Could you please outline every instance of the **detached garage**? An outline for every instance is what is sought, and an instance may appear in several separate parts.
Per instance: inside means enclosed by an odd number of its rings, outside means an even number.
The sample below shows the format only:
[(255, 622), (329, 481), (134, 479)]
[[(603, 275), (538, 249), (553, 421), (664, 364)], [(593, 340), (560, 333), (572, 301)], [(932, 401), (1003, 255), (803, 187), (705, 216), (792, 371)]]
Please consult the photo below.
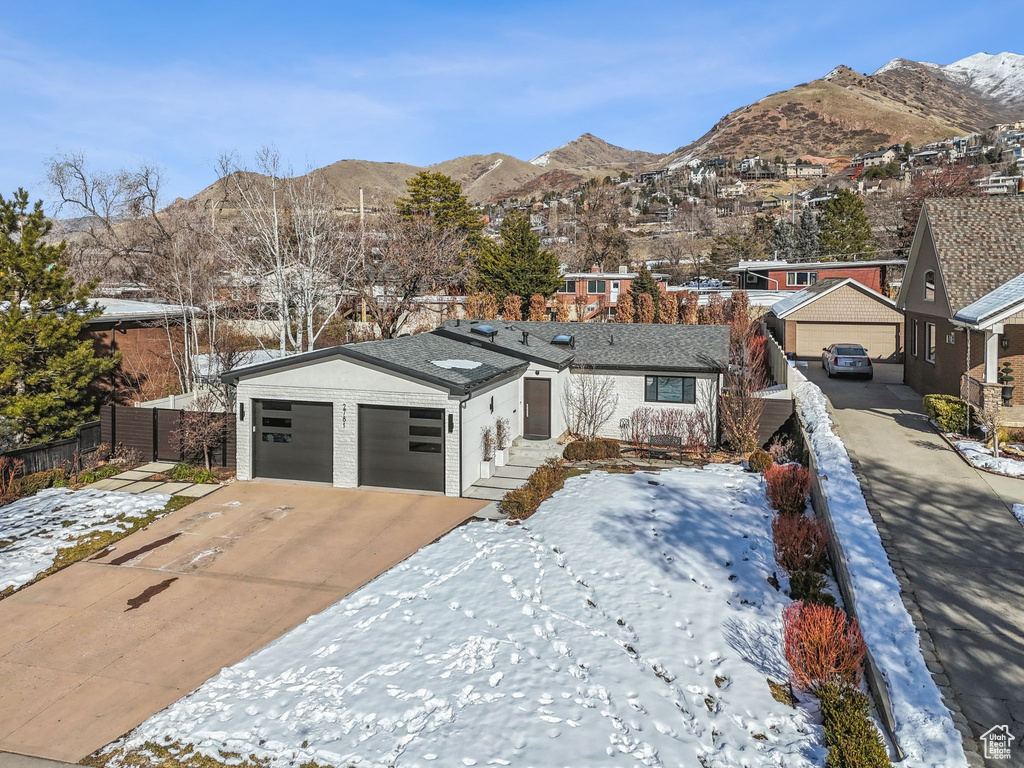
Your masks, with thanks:
[(765, 321), (785, 351), (801, 358), (819, 358), (823, 348), (834, 343), (853, 343), (862, 345), (874, 360), (882, 362), (899, 362), (903, 360), (902, 315), (892, 300), (852, 279), (829, 278), (774, 303)]

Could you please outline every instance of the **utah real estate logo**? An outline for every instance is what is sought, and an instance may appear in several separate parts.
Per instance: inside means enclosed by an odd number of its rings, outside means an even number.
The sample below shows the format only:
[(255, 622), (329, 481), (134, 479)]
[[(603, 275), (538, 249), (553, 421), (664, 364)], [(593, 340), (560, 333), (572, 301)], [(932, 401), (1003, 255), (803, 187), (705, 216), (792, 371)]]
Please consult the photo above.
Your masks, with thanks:
[(1016, 737), (1012, 735), (1007, 725), (996, 725), (980, 736), (983, 746), (985, 759), (998, 760), (1006, 760), (1011, 758), (1011, 743)]

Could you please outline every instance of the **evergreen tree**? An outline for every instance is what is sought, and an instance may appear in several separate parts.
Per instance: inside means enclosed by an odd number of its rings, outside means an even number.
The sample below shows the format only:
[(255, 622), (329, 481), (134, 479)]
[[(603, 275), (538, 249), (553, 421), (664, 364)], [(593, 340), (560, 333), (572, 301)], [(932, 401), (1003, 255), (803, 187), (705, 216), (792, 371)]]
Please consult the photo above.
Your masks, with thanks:
[(656, 316), (660, 305), (661, 293), (658, 282), (646, 265), (642, 264), (637, 277), (631, 281), (630, 292), (634, 308), (639, 309), (641, 305), (640, 297), (646, 293), (653, 301), (654, 315), (650, 321), (636, 320), (640, 322), (653, 322), (653, 317)]
[(815, 212), (810, 208), (805, 208), (801, 214), (799, 227), (797, 234), (796, 252), (798, 260), (807, 261), (815, 261), (820, 255), (820, 230)]
[(0, 295), (4, 304), (0, 313), (0, 441), (41, 442), (72, 436), (80, 424), (94, 417), (98, 400), (93, 384), (100, 377), (114, 369), (120, 357), (96, 357), (92, 340), (82, 337), (88, 320), (101, 312), (88, 301), (96, 282), (77, 286), (68, 273), (64, 258), (65, 242), (56, 245), (45, 242), (53, 224), (45, 216), (40, 200), (30, 210), (27, 192), (20, 188), (9, 201), (0, 196)]
[(822, 208), (819, 224), (821, 229), (820, 239), (821, 249), (827, 257), (844, 260), (853, 255), (873, 250), (871, 226), (861, 199), (848, 189), (839, 189), (835, 197), (827, 201)]
[(793, 258), (798, 248), (798, 240), (799, 234), (797, 229), (789, 222), (784, 219), (780, 219), (775, 223), (772, 241), (772, 247), (773, 253), (784, 259), (789, 259)]
[(421, 215), (431, 215), (439, 229), (455, 229), (466, 238), (464, 253), (468, 255), (476, 255), (484, 241), (482, 233), (483, 223), (479, 212), (473, 210), (462, 190), (461, 185), (442, 173), (421, 171), (406, 181), (407, 195), (396, 202), (399, 213), (406, 218)]
[(493, 294), (502, 302), (509, 293), (524, 297), (540, 294), (544, 297), (550, 297), (562, 284), (558, 259), (553, 252), (541, 249), (538, 236), (531, 230), (529, 217), (521, 211), (513, 211), (503, 221), (500, 233), (500, 242), (486, 241), (479, 256), (476, 281), (479, 289)]

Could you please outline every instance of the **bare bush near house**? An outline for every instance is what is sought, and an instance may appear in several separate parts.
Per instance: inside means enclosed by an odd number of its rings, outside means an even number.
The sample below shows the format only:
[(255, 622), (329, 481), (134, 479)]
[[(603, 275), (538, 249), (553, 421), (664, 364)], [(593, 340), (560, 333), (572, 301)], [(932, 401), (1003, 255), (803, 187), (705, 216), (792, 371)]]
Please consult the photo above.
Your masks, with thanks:
[(556, 297), (556, 321), (561, 322), (568, 322), (570, 319), (570, 307), (571, 305), (568, 299), (564, 297)]
[(588, 313), (588, 301), (586, 296), (582, 295), (575, 295), (572, 300), (575, 313), (575, 321), (582, 321), (586, 320)]
[(456, 286), (464, 284), (468, 276), (468, 269), (462, 254), (465, 237), (454, 228), (441, 226), (430, 216), (404, 217), (391, 206), (379, 213), (372, 228), (366, 231), (364, 260), (359, 269), (356, 287), (366, 304), (368, 314), (379, 329), (383, 338), (394, 338), (403, 330), (419, 297), (425, 294), (444, 293)]
[(515, 294), (510, 294), (505, 297), (502, 308), (502, 318), (506, 321), (522, 321), (522, 297)]
[(673, 293), (666, 293), (661, 299), (658, 316), (658, 321), (663, 324), (674, 324), (678, 322), (679, 306), (677, 296)]
[(212, 452), (220, 447), (231, 414), (224, 412), (215, 398), (209, 395), (200, 395), (194, 400), (190, 409), (181, 412), (181, 425), (173, 434), (174, 439), (178, 442), (186, 459), (191, 461), (202, 459), (206, 470), (212, 469)]
[(500, 416), (495, 423), (495, 445), (498, 450), (506, 450), (509, 446), (510, 428), (508, 419)]
[(529, 311), (529, 321), (547, 321), (548, 317), (546, 299), (541, 294), (535, 294), (530, 298)]
[(594, 373), (592, 369), (581, 368), (574, 370), (564, 385), (562, 404), (563, 411), (570, 434), (581, 439), (588, 440), (594, 439), (604, 425), (613, 415), (618, 404), (618, 398), (612, 377)]
[(0, 505), (8, 503), (13, 500), (13, 487), (15, 478), (22, 472), (24, 464), (23, 460), (19, 459), (13, 459), (7, 456), (0, 456)]
[(624, 293), (619, 296), (616, 309), (615, 322), (630, 324), (634, 321), (635, 308), (631, 295), (627, 293)]
[(706, 396), (699, 399), (695, 408), (687, 413), (687, 432), (685, 444), (685, 449), (699, 459), (705, 460), (710, 457), (711, 450), (715, 444), (715, 427), (713, 399)]
[(696, 325), (699, 321), (699, 298), (696, 292), (691, 291), (686, 293), (683, 303), (680, 310), (680, 317), (679, 322), (689, 325)]
[(622, 440), (631, 444), (639, 452), (644, 451), (649, 444), (652, 437), (659, 435), (669, 435), (680, 439), (686, 451), (699, 458), (707, 457), (714, 442), (714, 422), (713, 409), (708, 406), (712, 401), (708, 398), (703, 398), (692, 408), (660, 408), (648, 406), (642, 406), (633, 410), (628, 420), (624, 420), (620, 428)]

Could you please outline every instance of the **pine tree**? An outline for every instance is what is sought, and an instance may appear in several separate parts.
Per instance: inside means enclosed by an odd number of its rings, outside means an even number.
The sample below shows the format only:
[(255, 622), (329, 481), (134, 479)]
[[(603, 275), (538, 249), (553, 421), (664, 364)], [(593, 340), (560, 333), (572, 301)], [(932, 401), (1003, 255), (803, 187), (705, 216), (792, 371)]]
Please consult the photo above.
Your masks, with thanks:
[(78, 425), (94, 417), (99, 397), (93, 386), (97, 379), (113, 370), (121, 357), (96, 357), (92, 340), (83, 337), (87, 321), (101, 312), (88, 301), (96, 282), (77, 286), (68, 273), (64, 257), (65, 243), (51, 244), (45, 242), (53, 224), (45, 216), (40, 200), (30, 210), (27, 192), (20, 188), (9, 201), (0, 196), (0, 295), (6, 305), (0, 313), (0, 441), (43, 442), (73, 435)]
[(521, 211), (513, 211), (503, 221), (500, 232), (500, 242), (485, 242), (477, 266), (477, 284), (480, 289), (494, 293), (500, 301), (510, 293), (527, 297), (536, 293), (549, 298), (562, 284), (558, 260), (555, 253), (541, 249), (538, 236), (531, 230), (529, 217)]
[(772, 242), (772, 249), (774, 254), (784, 259), (792, 259), (797, 251), (799, 234), (798, 230), (789, 222), (784, 219), (779, 219), (776, 223), (774, 227)]
[(799, 261), (814, 261), (820, 257), (820, 231), (816, 213), (810, 208), (805, 208), (801, 214), (799, 227), (797, 234), (796, 254)]
[(465, 237), (464, 255), (475, 257), (484, 242), (482, 231), (483, 223), (480, 214), (472, 209), (467, 198), (463, 193), (461, 185), (442, 173), (421, 171), (406, 181), (407, 196), (396, 201), (396, 205), (400, 214), (408, 218), (425, 215), (432, 216), (439, 229), (454, 229)]
[(860, 254), (873, 250), (871, 226), (861, 199), (848, 189), (839, 189), (835, 197), (827, 201), (822, 208), (819, 224), (821, 229), (820, 242), (822, 250), (827, 257), (844, 260), (855, 254)]
[[(650, 295), (654, 309), (654, 314), (656, 315), (660, 304), (661, 292), (658, 282), (645, 264), (642, 264), (636, 278), (632, 280), (630, 288), (630, 294), (634, 305), (638, 310), (640, 307), (640, 297), (644, 294)], [(636, 322), (644, 322), (638, 318)]]

